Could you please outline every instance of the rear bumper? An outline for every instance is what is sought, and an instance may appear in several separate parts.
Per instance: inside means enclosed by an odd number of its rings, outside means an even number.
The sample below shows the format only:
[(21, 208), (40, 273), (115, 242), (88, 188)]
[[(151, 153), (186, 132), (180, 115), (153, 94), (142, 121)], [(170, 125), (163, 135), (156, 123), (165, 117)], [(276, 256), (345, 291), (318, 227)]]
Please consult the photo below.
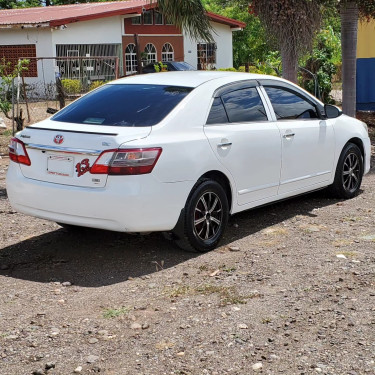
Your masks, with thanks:
[(161, 183), (150, 174), (137, 176), (109, 176), (105, 188), (84, 188), (44, 182), (25, 178), (22, 174), (18, 165), (11, 161), (7, 175), (7, 191), (10, 202), (14, 209), (25, 214), (53, 221), (74, 225), (126, 232), (167, 231), (173, 229), (178, 219), (180, 213), (195, 182), (188, 181), (173, 183)]

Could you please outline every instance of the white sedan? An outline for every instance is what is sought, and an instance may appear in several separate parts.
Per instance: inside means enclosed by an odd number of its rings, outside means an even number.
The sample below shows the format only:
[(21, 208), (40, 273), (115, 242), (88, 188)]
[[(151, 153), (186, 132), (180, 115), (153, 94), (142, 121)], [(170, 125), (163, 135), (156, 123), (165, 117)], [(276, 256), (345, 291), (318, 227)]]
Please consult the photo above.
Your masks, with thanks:
[(351, 198), (359, 192), (362, 176), (370, 170), (370, 144), (366, 124), (342, 114), (338, 108), (324, 104), (294, 84), (279, 78), (244, 73), (190, 71), (153, 74), (124, 78), (105, 85), (77, 100), (48, 119), (28, 127), (17, 134), (10, 144), (10, 164), (7, 176), (7, 192), (12, 205), (18, 212), (72, 226), (81, 226), (125, 232), (140, 232), (161, 231), (171, 233), (178, 245), (187, 250), (207, 251), (216, 247), (226, 227), (229, 215), (272, 202), (326, 187), (338, 198)]

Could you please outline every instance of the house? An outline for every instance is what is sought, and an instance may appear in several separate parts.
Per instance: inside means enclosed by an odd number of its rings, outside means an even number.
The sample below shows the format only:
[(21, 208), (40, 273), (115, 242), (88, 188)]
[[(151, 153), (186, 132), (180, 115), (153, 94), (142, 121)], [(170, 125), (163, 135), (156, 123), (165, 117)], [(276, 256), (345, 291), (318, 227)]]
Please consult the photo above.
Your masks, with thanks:
[(63, 78), (84, 79), (89, 81), (113, 79), (118, 75), (128, 75), (137, 72), (137, 47), (147, 63), (162, 61), (184, 61), (196, 67), (232, 68), (232, 32), (240, 30), (245, 27), (244, 23), (208, 12), (213, 31), (214, 42), (210, 43), (191, 39), (184, 30), (180, 30), (166, 19), (157, 10), (157, 4), (146, 0), (130, 0), (125, 1), (77, 4), (58, 6), (6, 10), (0, 11), (0, 57), (13, 61), (23, 57), (31, 57), (29, 68), (26, 75), (29, 85), (33, 81), (54, 82), (56, 73)]
[(370, 110), (375, 111), (375, 19), (368, 21), (367, 20), (359, 22), (358, 37), (357, 60), (357, 110)]

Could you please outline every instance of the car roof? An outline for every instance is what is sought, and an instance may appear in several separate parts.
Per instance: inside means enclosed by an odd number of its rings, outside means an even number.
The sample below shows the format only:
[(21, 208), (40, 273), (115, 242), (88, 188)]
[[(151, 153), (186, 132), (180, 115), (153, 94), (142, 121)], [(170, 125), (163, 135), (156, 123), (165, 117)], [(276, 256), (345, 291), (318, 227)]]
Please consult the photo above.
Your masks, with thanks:
[(225, 71), (177, 71), (173, 72), (154, 73), (141, 75), (136, 75), (119, 79), (109, 83), (112, 84), (148, 84), (169, 85), (195, 88), (206, 82), (214, 80), (223, 80), (228, 81), (228, 78), (233, 78), (233, 81), (239, 80), (260, 79), (270, 78), (273, 79), (276, 77), (257, 74)]

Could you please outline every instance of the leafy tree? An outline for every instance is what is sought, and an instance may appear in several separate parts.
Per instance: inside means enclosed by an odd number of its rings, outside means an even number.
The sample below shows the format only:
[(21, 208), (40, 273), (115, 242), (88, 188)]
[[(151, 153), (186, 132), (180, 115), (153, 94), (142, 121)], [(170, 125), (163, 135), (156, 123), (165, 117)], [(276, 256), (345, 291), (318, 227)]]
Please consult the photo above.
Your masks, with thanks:
[(273, 44), (280, 51), (282, 60), (282, 71), (283, 77), (297, 83), (297, 76), (298, 58), (305, 52), (311, 48), (314, 36), (319, 27), (321, 19), (321, 0), (220, 0), (216, 0), (223, 6), (227, 6), (231, 4), (238, 6), (246, 7), (250, 14), (258, 16), (263, 28), (268, 36), (269, 41), (268, 45)]
[(36, 7), (41, 6), (45, 3), (44, 2), (43, 0), (0, 0), (0, 9), (6, 9), (21, 8)]
[(7, 118), (11, 118), (9, 113), (12, 108), (12, 102), (11, 104), (12, 94), (12, 82), (14, 78), (15, 78), (24, 71), (28, 69), (29, 60), (21, 60), (17, 62), (14, 66), (11, 62), (7, 61), (3, 58), (0, 62), (0, 111), (2, 111)]
[(321, 6), (318, 0), (280, 0), (276, 1), (262, 0), (253, 0), (251, 7), (263, 23), (268, 34), (276, 43), (281, 52), (283, 77), (297, 83), (297, 75), (298, 59), (302, 53), (311, 47), (314, 36), (319, 27), (321, 18)]
[(248, 4), (242, 4), (237, 1), (209, 0), (202, 0), (207, 10), (227, 17), (236, 19), (246, 23), (244, 30), (233, 33), (233, 65), (237, 68), (245, 63), (254, 63), (267, 60), (267, 57), (271, 48), (267, 41), (264, 29), (258, 17), (249, 13)]
[[(332, 103), (333, 101), (330, 95), (332, 88), (332, 78), (337, 69), (337, 63), (341, 58), (340, 40), (330, 25), (326, 29), (321, 31), (315, 39), (312, 52), (305, 57), (304, 62), (300, 61), (300, 63), (303, 67), (316, 75), (320, 90), (320, 95), (323, 102), (328, 103)], [(314, 94), (315, 92), (315, 83), (307, 72), (302, 71), (300, 83), (307, 90)]]

